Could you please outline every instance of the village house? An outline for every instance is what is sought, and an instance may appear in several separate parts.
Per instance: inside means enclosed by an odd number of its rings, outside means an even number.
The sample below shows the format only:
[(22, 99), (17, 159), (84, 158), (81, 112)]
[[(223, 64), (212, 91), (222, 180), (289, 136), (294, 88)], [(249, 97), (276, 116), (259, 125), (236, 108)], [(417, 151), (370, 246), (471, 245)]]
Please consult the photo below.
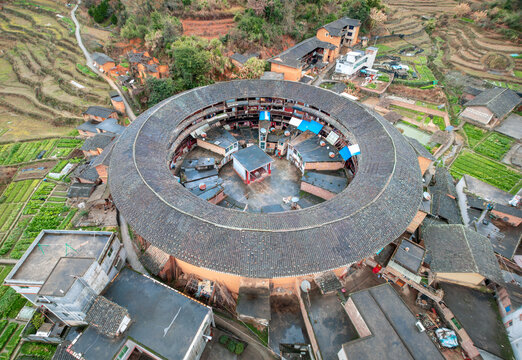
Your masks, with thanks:
[(29, 300), (34, 306), (44, 308), (69, 326), (77, 326), (86, 324), (85, 317), (94, 299), (117, 274), (125, 264), (126, 254), (122, 244), (115, 234), (111, 232), (88, 231), (52, 230), (42, 230), (6, 278), (4, 283)]
[(86, 158), (93, 156), (97, 156), (101, 154), (106, 147), (118, 136), (113, 133), (100, 133), (86, 139), (84, 143), (80, 149), (83, 153)]
[(271, 175), (271, 165), (274, 160), (256, 145), (252, 145), (232, 154), (234, 170), (243, 181), (247, 185), (253, 182), (260, 181), (266, 177)]
[(488, 285), (491, 281), (498, 284), (503, 284), (501, 272), (491, 243), (488, 238), (463, 225), (429, 225), (421, 229), (421, 236), (427, 251), (426, 257), (429, 261), (430, 269), (436, 281), (446, 282), (473, 287)]
[(519, 95), (510, 89), (496, 87), (494, 88), (485, 90), (464, 104), (465, 109), (460, 113), (459, 117), (463, 120), (467, 121), (476, 125), (490, 129), (496, 126), (503, 120), (515, 109), (520, 105), (521, 100)]
[(104, 148), (101, 154), (92, 159), (90, 163), (90, 168), (95, 170), (98, 176), (102, 183), (107, 183), (108, 177), (108, 170), (110, 159), (111, 153), (112, 155), (112, 150), (116, 142), (112, 141), (109, 145)]
[(152, 77), (159, 79), (163, 78), (167, 78), (169, 75), (169, 69), (168, 65), (160, 65), (159, 60), (156, 58), (149, 55), (148, 51), (140, 52), (134, 50), (126, 54), (129, 61), (133, 74), (139, 79), (141, 83), (145, 82), (147, 78)]
[(106, 133), (118, 135), (122, 134), (125, 128), (118, 124), (118, 120), (114, 118), (109, 118), (101, 122), (89, 120), (81, 124), (76, 128), (81, 136), (85, 138), (89, 138), (101, 133)]
[(344, 308), (357, 332), (358, 338), (343, 344), (338, 353), (338, 360), (346, 360), (365, 359), (369, 360), (392, 359), (445, 359), (430, 339), (426, 332), (422, 332), (416, 327), (417, 319), (390, 284), (386, 283), (367, 289), (352, 293), (344, 305)]
[(77, 183), (84, 184), (98, 185), (100, 181), (98, 172), (96, 170), (92, 165), (92, 161), (87, 161), (86, 163), (78, 165), (70, 175), (70, 179)]
[(334, 197), (347, 187), (348, 181), (346, 177), (330, 175), (308, 170), (302, 177), (300, 187), (301, 190), (323, 199), (328, 200)]
[(67, 195), (68, 198), (81, 199), (86, 200), (84, 199), (88, 199), (91, 196), (94, 191), (96, 187), (96, 185), (92, 183), (85, 183), (78, 182), (71, 184), (71, 185), (68, 190)]
[(217, 204), (223, 200), (227, 195), (224, 193), (223, 180), (218, 177), (218, 170), (214, 158), (200, 158), (198, 159), (185, 159), (181, 165), (180, 178), (180, 182), (196, 196), (214, 204)]
[(268, 60), (271, 64), (271, 71), (284, 74), (284, 80), (299, 81), (306, 75), (314, 74), (323, 69), (337, 58), (344, 47), (351, 47), (358, 42), (358, 35), (361, 21), (347, 18), (343, 18), (325, 25), (317, 30), (316, 36), (305, 40), (288, 49)]
[(116, 110), (102, 107), (100, 106), (89, 106), (86, 111), (82, 114), (85, 121), (101, 122), (109, 118), (113, 118), (118, 119), (118, 114)]
[(87, 314), (87, 328), (78, 334), (73, 341), (64, 343), (58, 350), (56, 356), (85, 360), (114, 359), (123, 360), (146, 359), (154, 360), (173, 359), (195, 360), (200, 358), (211, 335), (210, 329), (214, 322), (212, 309), (153, 279), (125, 267), (105, 290), (102, 296), (96, 297)]
[(306, 170), (333, 171), (344, 168), (344, 161), (339, 152), (334, 146), (329, 145), (312, 131), (306, 130), (291, 141), (288, 146), (287, 156), (287, 160), (291, 161), (303, 174)]
[(237, 139), (233, 136), (226, 130), (220, 127), (213, 127), (201, 133), (197, 139), (197, 146), (211, 151), (222, 156), (222, 158), (218, 165), (219, 166), (223, 166), (231, 160), (231, 155), (238, 151), (239, 147)]
[(125, 110), (125, 105), (123, 101), (123, 99), (116, 90), (109, 91), (109, 95), (111, 99), (111, 103), (114, 108), (115, 109), (120, 113), (124, 115), (125, 115), (126, 111)]
[(516, 358), (518, 360), (522, 359), (522, 289), (520, 285), (522, 278), (521, 276), (506, 271), (502, 271), (505, 282), (505, 284), (497, 287), (496, 297), (501, 317), (505, 327)]
[(252, 58), (259, 58), (260, 54), (256, 53), (250, 54), (245, 54), (245, 55), (237, 53), (235, 53), (230, 56), (230, 59), (233, 65), (239, 68), (240, 68), (244, 67), (245, 63)]
[(456, 187), (453, 181), (453, 178), (447, 169), (445, 168), (438, 167), (428, 186), (428, 191), (431, 197), (431, 209), (430, 214), (435, 217), (450, 224), (462, 224), (462, 220), (457, 200), (457, 192)]
[(94, 66), (103, 73), (108, 73), (111, 69), (115, 67), (115, 61), (107, 55), (102, 53), (96, 52), (95, 52), (91, 54)]

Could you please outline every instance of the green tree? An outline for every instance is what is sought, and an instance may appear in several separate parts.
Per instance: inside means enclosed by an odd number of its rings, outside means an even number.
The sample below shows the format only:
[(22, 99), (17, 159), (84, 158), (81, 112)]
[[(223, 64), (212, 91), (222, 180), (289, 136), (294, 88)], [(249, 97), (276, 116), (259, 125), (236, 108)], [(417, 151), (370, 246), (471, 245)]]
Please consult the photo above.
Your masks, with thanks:
[(243, 79), (254, 79), (258, 78), (262, 75), (265, 70), (266, 61), (253, 57), (248, 60), (244, 65), (240, 72), (240, 77)]
[(146, 89), (149, 95), (148, 98), (148, 105), (152, 106), (171, 96), (180, 91), (179, 84), (176, 84), (172, 78), (159, 79), (151, 77), (146, 80)]

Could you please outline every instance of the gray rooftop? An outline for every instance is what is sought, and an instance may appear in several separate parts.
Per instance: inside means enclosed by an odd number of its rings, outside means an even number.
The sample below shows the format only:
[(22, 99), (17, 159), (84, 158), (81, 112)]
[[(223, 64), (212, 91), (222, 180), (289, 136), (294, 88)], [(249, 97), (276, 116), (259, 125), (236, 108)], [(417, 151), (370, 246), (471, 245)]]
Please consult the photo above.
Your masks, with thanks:
[(38, 293), (40, 295), (63, 297), (76, 280), (77, 277), (82, 277), (89, 268), (96, 260), (95, 258), (65, 257), (61, 257), (58, 261), (40, 289)]
[(473, 99), (469, 101), (465, 104), (466, 107), (471, 106), (486, 106), (498, 118), (502, 118), (513, 110), (517, 106), (521, 103), (521, 98), (512, 90), (505, 88), (496, 87), (494, 88), (488, 89), (482, 92)]
[[(321, 146), (320, 143), (322, 139), (318, 136), (313, 136), (293, 146), (294, 148), (298, 150), (304, 162), (344, 162), (344, 161), (339, 154), (338, 150), (333, 146), (329, 144), (325, 146)], [(332, 151), (335, 155), (332, 159), (329, 155)]]
[(265, 80), (283, 80), (284, 78), (284, 74), (270, 71), (267, 71), (263, 73), (263, 74), (260, 78), (260, 79)]
[(430, 267), (432, 271), (443, 273), (477, 273), (489, 279), (498, 283), (503, 283), (501, 272), (492, 247), (491, 243), (488, 238), (462, 225), (433, 225), (422, 228), (422, 235), (427, 251), (431, 259)]
[(415, 274), (417, 274), (424, 260), (425, 249), (415, 243), (405, 239), (403, 239), (397, 248), (391, 260), (405, 268)]
[(85, 320), (89, 325), (95, 327), (99, 333), (106, 336), (113, 337), (117, 335), (119, 327), (125, 317), (130, 317), (128, 311), (123, 307), (109, 300), (103, 296), (98, 296), (88, 311)]
[(35, 284), (42, 283), (46, 280), (55, 266), (62, 257), (69, 257), (92, 258), (98, 259), (103, 252), (113, 234), (112, 232), (85, 231), (55, 230), (42, 230), (26, 252), (18, 262), (6, 279), (6, 281), (20, 282), (26, 282)]
[(68, 190), (67, 197), (72, 198), (77, 198), (75, 197), (83, 198), (87, 198), (91, 195), (94, 190), (95, 185), (90, 183), (75, 183), (70, 186)]
[(384, 284), (354, 293), (350, 296), (370, 331), (371, 335), (345, 343), (342, 348), (350, 360), (413, 359), (442, 360), (443, 356), (425, 332), (419, 332), (414, 324), (417, 320), (390, 284)]
[(85, 151), (89, 151), (99, 149), (103, 149), (110, 144), (113, 139), (115, 138), (115, 134), (107, 134), (101, 133), (91, 137), (87, 138), (84, 143), (80, 149), (80, 150)]
[[(99, 174), (95, 168), (91, 166), (91, 163), (85, 163), (87, 164), (82, 164), (76, 167), (74, 171), (72, 172), (71, 177), (76, 178), (77, 178), (89, 181), (94, 182), (99, 178)], [(94, 160), (96, 161), (98, 157), (98, 155)]]
[(303, 41), (286, 50), (272, 58), (267, 61), (271, 62), (281, 64), (291, 67), (298, 68), (300, 69), (302, 65), (301, 59), (306, 55), (314, 51), (319, 48), (324, 49), (335, 49), (335, 46), (327, 42), (321, 41), (316, 37), (314, 36)]
[(94, 168), (100, 165), (104, 165), (108, 166), (110, 162), (110, 157), (112, 153), (112, 151), (116, 142), (116, 140), (114, 140), (107, 146), (103, 149), (102, 153), (97, 156), (93, 159), (92, 160), (90, 164), (91, 167)]
[(360, 20), (348, 18), (349, 17), (344, 17), (342, 18), (327, 24), (323, 26), (331, 35), (336, 36), (340, 36), (341, 34), (342, 29), (348, 26), (352, 26), (356, 27), (361, 25), (361, 24)]
[(77, 127), (76, 129), (84, 131), (93, 133), (97, 133), (97, 124), (95, 124), (90, 121), (86, 121), (78, 126)]
[(240, 315), (261, 319), (269, 320), (271, 319), (270, 300), (270, 289), (267, 287), (239, 287), (238, 303), (235, 311)]
[(434, 161), (436, 160), (434, 156), (416, 139), (405, 136), (407, 138), (414, 150), (417, 154), (418, 156), (423, 157), (429, 160)]
[(161, 272), (166, 264), (170, 257), (169, 255), (153, 245), (150, 245), (145, 252), (140, 255), (140, 261), (152, 274), (157, 275)]
[(206, 131), (206, 138), (201, 139), (208, 142), (225, 149), (237, 142), (237, 139), (226, 130), (221, 127), (213, 127)]
[(311, 171), (307, 171), (300, 180), (303, 182), (305, 182), (333, 193), (338, 194), (347, 187), (348, 181), (346, 177), (337, 176), (329, 175), (317, 172)]
[(96, 125), (97, 128), (104, 131), (109, 132), (116, 134), (121, 134), (125, 130), (124, 126), (118, 124), (118, 120), (114, 118), (109, 118)]
[(109, 62), (114, 62), (114, 60), (112, 58), (105, 54), (103, 53), (95, 52), (91, 54), (92, 60), (101, 65), (102, 65)]
[(252, 58), (256, 58), (260, 55), (258, 54), (245, 54), (245, 55), (237, 53), (235, 53), (231, 55), (230, 58), (238, 62), (243, 65), (250, 59)]
[(274, 160), (256, 145), (253, 145), (246, 148), (240, 150), (231, 156), (236, 160), (249, 172), (256, 170), (274, 161)]
[(103, 296), (127, 310), (132, 320), (130, 327), (123, 335), (116, 338), (110, 338), (99, 334), (95, 328), (91, 326), (86, 329), (73, 346), (74, 351), (81, 354), (87, 360), (111, 359), (115, 357), (127, 339), (131, 339), (157, 354), (166, 359), (183, 359), (189, 347), (207, 315), (211, 312), (211, 309), (191, 299), (171, 288), (154, 280), (125, 267), (109, 286)]
[(86, 114), (103, 118), (109, 118), (111, 114), (116, 112), (116, 110), (99, 106), (90, 106), (85, 110), (84, 114)]
[[(402, 234), (415, 215), (422, 198), (421, 176), (416, 155), (406, 139), (384, 118), (361, 105), (324, 89), (289, 81), (245, 80), (219, 83), (195, 89), (170, 98), (141, 114), (120, 137), (114, 148), (109, 169), (109, 183), (114, 200), (118, 208), (137, 233), (164, 251), (191, 264), (222, 272), (252, 277), (278, 277), (314, 273), (337, 268), (371, 255)], [(248, 213), (216, 206), (196, 197), (179, 184), (166, 165), (170, 144), (185, 125), (180, 124), (185, 118), (207, 106), (228, 100), (247, 97), (291, 98), (321, 109), (330, 114), (329, 122), (346, 136), (350, 130), (360, 147), (358, 171), (350, 185), (333, 199), (306, 209), (276, 213)], [(381, 226), (385, 218), (387, 226)]]
[(494, 129), (495, 131), (520, 141), (522, 138), (522, 116), (517, 114), (513, 113), (506, 118), (499, 126)]

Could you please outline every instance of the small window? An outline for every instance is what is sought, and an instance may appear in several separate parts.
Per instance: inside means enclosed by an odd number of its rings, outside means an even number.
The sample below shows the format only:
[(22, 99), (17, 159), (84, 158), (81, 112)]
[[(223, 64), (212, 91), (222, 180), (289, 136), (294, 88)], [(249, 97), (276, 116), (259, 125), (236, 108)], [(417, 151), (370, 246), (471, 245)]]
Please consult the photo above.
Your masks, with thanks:
[(505, 327), (508, 328), (512, 326), (513, 324), (513, 320), (509, 320), (509, 321), (505, 323)]
[(108, 250), (107, 257), (109, 257), (110, 258), (113, 252), (113, 248), (112, 247)]
[(117, 358), (120, 359), (122, 359), (128, 350), (129, 348), (126, 344), (122, 349), (120, 353), (119, 353)]
[(355, 26), (349, 26), (349, 28), (351, 31), (354, 27)]
[(352, 32), (348, 32), (347, 34), (348, 36), (352, 36)]

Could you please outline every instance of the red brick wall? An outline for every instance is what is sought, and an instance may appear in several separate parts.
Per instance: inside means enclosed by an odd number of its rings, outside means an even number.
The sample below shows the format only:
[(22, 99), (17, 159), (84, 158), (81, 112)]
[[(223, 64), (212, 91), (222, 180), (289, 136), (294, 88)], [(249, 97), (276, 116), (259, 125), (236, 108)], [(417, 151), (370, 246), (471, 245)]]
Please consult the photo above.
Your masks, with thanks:
[(342, 169), (344, 167), (344, 163), (342, 162), (307, 162), (305, 165), (305, 170), (317, 170), (321, 171), (334, 170)]
[(328, 191), (319, 187), (312, 185), (303, 181), (302, 180), (300, 189), (306, 192), (310, 193), (323, 199), (328, 200), (334, 197), (337, 194)]

